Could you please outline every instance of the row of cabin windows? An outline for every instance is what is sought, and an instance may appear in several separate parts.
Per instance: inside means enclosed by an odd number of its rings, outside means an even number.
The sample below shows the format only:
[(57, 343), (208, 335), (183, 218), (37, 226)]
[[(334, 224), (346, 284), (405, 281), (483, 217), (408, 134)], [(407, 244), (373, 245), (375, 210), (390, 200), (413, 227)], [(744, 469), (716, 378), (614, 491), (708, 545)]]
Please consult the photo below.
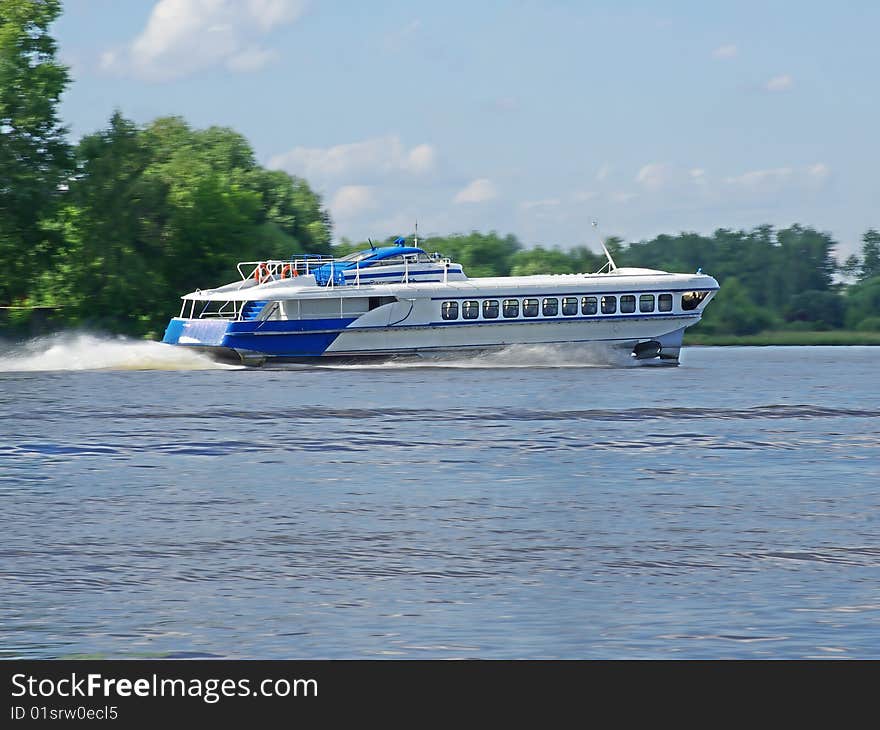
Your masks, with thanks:
[(470, 300), (461, 302), (460, 308), (458, 301), (444, 301), (441, 306), (441, 315), (444, 320), (459, 320), (459, 308), (461, 312), (461, 318), (468, 320), (478, 319), (482, 311), (482, 319), (498, 319), (500, 314), (503, 318), (518, 318), (521, 310), (523, 318), (537, 317), (539, 313), (546, 317), (556, 317), (561, 312), (565, 316), (583, 315), (612, 314), (619, 312), (623, 314), (634, 313), (638, 304), (638, 311), (644, 313), (672, 311), (673, 301), (672, 294), (661, 294), (657, 296), (653, 294), (643, 294), (638, 296), (638, 302), (635, 295), (617, 295), (572, 297), (539, 299), (535, 298), (494, 300)]

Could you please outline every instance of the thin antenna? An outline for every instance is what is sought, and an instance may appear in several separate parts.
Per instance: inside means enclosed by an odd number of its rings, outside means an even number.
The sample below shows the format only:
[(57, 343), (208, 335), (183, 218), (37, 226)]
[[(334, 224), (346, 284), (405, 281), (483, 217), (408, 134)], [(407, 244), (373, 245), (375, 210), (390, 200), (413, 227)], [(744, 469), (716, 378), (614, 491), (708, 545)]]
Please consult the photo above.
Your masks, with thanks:
[[(605, 255), (608, 261), (609, 268), (609, 272), (615, 271), (617, 270), (617, 266), (612, 257), (605, 244), (605, 242), (600, 233), (599, 238), (600, 244)], [(598, 231), (598, 220), (593, 218), (592, 222), (592, 227)]]
[(418, 248), (418, 222), (416, 219), (415, 225), (414, 246)]

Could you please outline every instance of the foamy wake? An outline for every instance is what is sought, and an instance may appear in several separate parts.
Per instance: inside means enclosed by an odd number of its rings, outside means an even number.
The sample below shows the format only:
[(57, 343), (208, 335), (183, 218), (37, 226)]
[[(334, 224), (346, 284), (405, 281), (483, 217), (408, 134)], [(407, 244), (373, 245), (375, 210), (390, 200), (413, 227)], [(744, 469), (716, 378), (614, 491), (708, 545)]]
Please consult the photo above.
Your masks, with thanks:
[(564, 368), (625, 367), (635, 364), (628, 351), (597, 343), (573, 345), (511, 345), (499, 350), (480, 353), (423, 356), (419, 358), (404, 358), (360, 364), (330, 365), (339, 368), (418, 368), (430, 367), (453, 368)]
[(208, 356), (189, 350), (157, 342), (122, 337), (104, 336), (80, 333), (62, 333), (55, 335), (37, 338), (20, 345), (0, 346), (0, 372), (69, 371), (96, 370), (193, 370), (224, 369), (235, 367), (214, 362)]

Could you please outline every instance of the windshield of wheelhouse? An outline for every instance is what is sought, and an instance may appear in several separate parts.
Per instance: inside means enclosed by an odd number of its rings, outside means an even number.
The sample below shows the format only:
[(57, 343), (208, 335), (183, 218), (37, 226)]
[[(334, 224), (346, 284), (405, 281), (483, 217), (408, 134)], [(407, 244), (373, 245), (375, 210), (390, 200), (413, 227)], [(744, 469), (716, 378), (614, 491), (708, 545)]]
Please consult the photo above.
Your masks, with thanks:
[(362, 261), (374, 255), (373, 251), (362, 251), (358, 252), (352, 253), (338, 259), (336, 261), (345, 262), (357, 262)]

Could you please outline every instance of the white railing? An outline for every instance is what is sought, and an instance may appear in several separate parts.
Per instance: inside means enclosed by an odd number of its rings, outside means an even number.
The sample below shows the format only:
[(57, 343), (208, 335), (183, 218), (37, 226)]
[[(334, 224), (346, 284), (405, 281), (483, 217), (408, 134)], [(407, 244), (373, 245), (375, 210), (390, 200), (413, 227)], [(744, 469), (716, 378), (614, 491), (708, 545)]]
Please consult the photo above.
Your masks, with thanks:
[(260, 282), (275, 278), (290, 278), (301, 275), (307, 275), (326, 264), (335, 262), (339, 260), (331, 256), (316, 255), (293, 259), (281, 260), (247, 261), (238, 263), (237, 268), (242, 280), (255, 279)]
[[(326, 285), (331, 288), (336, 284), (337, 272), (350, 271), (352, 267), (348, 266), (336, 270), (334, 265), (338, 263), (349, 264), (350, 262), (332, 256), (314, 255), (307, 255), (300, 258), (281, 260), (247, 261), (237, 263), (238, 272), (244, 282), (254, 278), (259, 284), (271, 280), (283, 279), (312, 274), (318, 269), (329, 264), (331, 271)], [(403, 282), (408, 284), (410, 275), (410, 264), (419, 263), (413, 254), (406, 254), (404, 258)], [(359, 261), (354, 263), (354, 286), (360, 286), (360, 273), (362, 268), (369, 268), (376, 265), (381, 266), (383, 262), (370, 262), (370, 267), (361, 267)], [(447, 269), (452, 260), (438, 253), (428, 254), (432, 263), (444, 265)]]

